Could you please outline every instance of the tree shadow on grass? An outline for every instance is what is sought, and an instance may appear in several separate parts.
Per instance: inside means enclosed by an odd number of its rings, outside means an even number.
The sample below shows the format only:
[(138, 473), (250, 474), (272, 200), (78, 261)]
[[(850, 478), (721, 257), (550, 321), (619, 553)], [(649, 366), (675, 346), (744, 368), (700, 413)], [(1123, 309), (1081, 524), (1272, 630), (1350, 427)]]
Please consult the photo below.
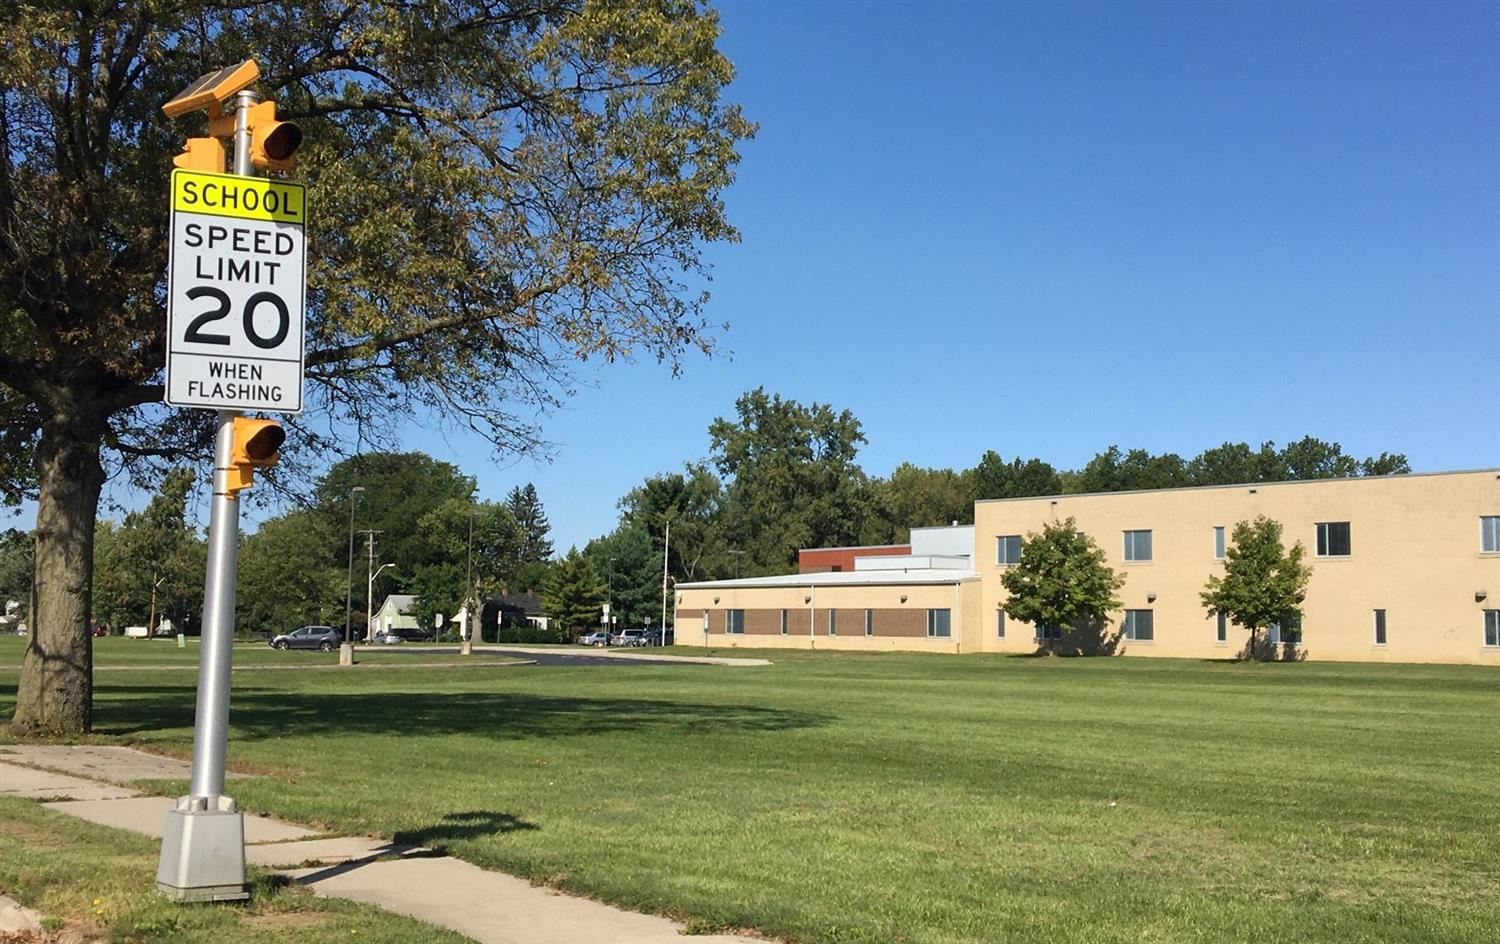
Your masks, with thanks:
[(480, 838), (486, 836), (521, 831), (538, 830), (539, 826), (508, 813), (489, 811), (467, 811), (447, 814), (436, 824), (420, 829), (398, 832), (393, 837), (393, 843), (400, 845), (417, 845), (445, 852), (447, 844), (455, 840)]
[[(241, 688), (231, 695), (230, 722), (234, 737), (254, 740), (293, 735), (442, 735), (459, 734), (505, 740), (585, 736), (644, 730), (685, 735), (730, 731), (775, 732), (818, 726), (829, 722), (829, 716), (811, 712), (745, 705), (714, 705), (643, 699), (568, 697), (513, 693), (305, 693)], [(186, 688), (154, 687), (116, 688), (95, 701), (94, 733), (117, 736), (192, 726), (194, 709)]]

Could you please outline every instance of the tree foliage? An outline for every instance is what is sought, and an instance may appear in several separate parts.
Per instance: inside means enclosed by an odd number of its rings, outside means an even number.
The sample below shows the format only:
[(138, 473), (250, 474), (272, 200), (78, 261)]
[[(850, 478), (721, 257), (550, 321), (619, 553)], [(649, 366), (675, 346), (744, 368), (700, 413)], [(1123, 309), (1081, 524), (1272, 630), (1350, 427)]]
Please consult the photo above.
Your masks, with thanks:
[(333, 625), (343, 630), (346, 604), (352, 596), (356, 627), (365, 608), (363, 568), (358, 568), (361, 578), (352, 580), (341, 558), (346, 539), (345, 528), (332, 526), (329, 517), (310, 509), (299, 509), (261, 523), (255, 532), (242, 540), (239, 556), (236, 617), (239, 629), (278, 633), (303, 625)]
[(1186, 461), (1174, 453), (1155, 455), (1141, 448), (1123, 452), (1115, 445), (1098, 454), (1067, 482), (1066, 492), (1102, 492), (1235, 484), (1410, 473), (1410, 467), (1405, 455), (1382, 452), (1379, 456), (1357, 459), (1344, 453), (1341, 445), (1307, 436), (1278, 450), (1273, 442), (1264, 442), (1257, 450), (1244, 443), (1225, 442)]
[(871, 544), (905, 543), (911, 528), (947, 525), (953, 522), (972, 524), (974, 514), (974, 477), (972, 472), (956, 472), (950, 469), (927, 469), (903, 462), (887, 478), (870, 480), (868, 488), (868, 506), (860, 543)]
[(598, 626), (606, 596), (606, 588), (592, 562), (574, 547), (552, 569), (542, 596), (546, 614), (561, 627), (569, 630)]
[(1232, 622), (1251, 630), (1247, 653), (1254, 656), (1261, 652), (1258, 632), (1274, 623), (1286, 626), (1301, 620), (1302, 603), (1311, 574), (1311, 567), (1305, 563), (1305, 549), (1299, 540), (1288, 550), (1283, 546), (1280, 522), (1258, 515), (1253, 521), (1241, 521), (1235, 525), (1226, 555), (1224, 576), (1211, 575), (1201, 595), (1202, 603), (1211, 614), (1223, 614)]
[(447, 500), (420, 517), (412, 538), (414, 563), (404, 575), (398, 571), (393, 581), (418, 597), (416, 616), (421, 625), (430, 626), (438, 612), (450, 618), (460, 610), (472, 587), (476, 604), (487, 595), (503, 591), (516, 572), (525, 540), (521, 531), (506, 504), (491, 502), (474, 503), (457, 498)]
[(725, 537), (731, 548), (745, 552), (745, 573), (775, 572), (795, 563), (799, 548), (856, 544), (860, 537), (865, 506), (865, 475), (855, 461), (859, 446), (866, 441), (857, 419), (849, 410), (837, 411), (825, 403), (806, 406), (756, 388), (737, 399), (735, 419), (716, 418), (710, 425), (711, 461), (725, 483)]
[(1008, 463), (995, 451), (989, 450), (981, 458), (972, 471), (975, 500), (1001, 499), (1061, 494), (1062, 484), (1058, 471), (1050, 464), (1037, 458), (1024, 460), (1018, 456)]
[(632, 521), (625, 521), (612, 532), (589, 542), (584, 551), (597, 573), (603, 575), (606, 586), (606, 599), (620, 626), (642, 626), (651, 617), (659, 613), (662, 563), (659, 548), (646, 528)]
[[(354, 501), (354, 527), (357, 532), (376, 531), (374, 567), (392, 562), (394, 586), (405, 586), (429, 560), (434, 541), (452, 542), (451, 534), (433, 535), (423, 528), (423, 519), (449, 502), (466, 509), (477, 490), (474, 479), (461, 473), (457, 466), (414, 452), (373, 452), (351, 457), (335, 464), (318, 482), (313, 490), (315, 505), (329, 533), (343, 536), (330, 549), (337, 565), (346, 565), (351, 496), (356, 485), (364, 489)], [(357, 575), (365, 574), (369, 561), (368, 535), (359, 534), (354, 545), (354, 568)], [(467, 530), (465, 521), (457, 521), (460, 563)], [(363, 589), (356, 595), (363, 604)]]
[(16, 602), (23, 618), (30, 599), (34, 562), (33, 552), (34, 540), (32, 534), (15, 529), (7, 529), (0, 533), (0, 613), (8, 602)]
[(1003, 572), (1002, 583), (1008, 594), (1005, 610), (1011, 617), (1037, 626), (1063, 630), (1085, 623), (1099, 628), (1108, 622), (1109, 614), (1121, 606), (1117, 593), (1124, 584), (1124, 577), (1109, 567), (1104, 552), (1070, 517), (1064, 521), (1046, 523), (1040, 533), (1029, 533), (1023, 537), (1021, 560)]
[(676, 366), (683, 353), (715, 346), (698, 283), (704, 244), (737, 239), (721, 200), (751, 126), (722, 96), (734, 70), (717, 48), (718, 17), (693, 0), (440, 0), (418, 4), (369, 4), (299, 0), (286, 4), (143, 0), (124, 4), (11, 3), (0, 14), (0, 445), (6, 499), (36, 493), (38, 598), (15, 711), (21, 728), (77, 732), (89, 727), (89, 594), (94, 515), (107, 467), (148, 476), (164, 457), (208, 457), (213, 414), (162, 408), (163, 325), (161, 311), (169, 159), (185, 135), (203, 133), (201, 116), (169, 123), (159, 106), (201, 74), (249, 56), (258, 60), (264, 79), (258, 88), (307, 133), (297, 176), (310, 186), (306, 413), (288, 420), (287, 466), (311, 464), (345, 441), (387, 441), (396, 415), (414, 412), (451, 417), (508, 450), (536, 445), (535, 410), (556, 403), (577, 360), (647, 357)]
[[(703, 463), (689, 463), (683, 472), (653, 476), (620, 499), (621, 521), (624, 526), (638, 529), (648, 536), (656, 571), (654, 586), (659, 594), (663, 552), (665, 544), (670, 574), (681, 580), (697, 580), (707, 573), (722, 570), (726, 565), (727, 548), (724, 541), (724, 523), (720, 516), (725, 496), (720, 482)], [(671, 526), (669, 546), (667, 530), (668, 522)]]
[(179, 468), (170, 472), (143, 511), (128, 513), (118, 527), (110, 528), (102, 541), (96, 543), (93, 609), (97, 620), (116, 626), (145, 625), (152, 618), (153, 586), (156, 620), (168, 615), (179, 628), (198, 623), (203, 597), (206, 544), (187, 518), (187, 506), (197, 477), (191, 469)]
[(550, 523), (534, 485), (528, 481), (524, 487), (518, 486), (512, 489), (506, 500), (506, 507), (520, 530), (522, 540), (517, 556), (520, 563), (534, 563), (549, 561), (555, 552), (549, 536)]

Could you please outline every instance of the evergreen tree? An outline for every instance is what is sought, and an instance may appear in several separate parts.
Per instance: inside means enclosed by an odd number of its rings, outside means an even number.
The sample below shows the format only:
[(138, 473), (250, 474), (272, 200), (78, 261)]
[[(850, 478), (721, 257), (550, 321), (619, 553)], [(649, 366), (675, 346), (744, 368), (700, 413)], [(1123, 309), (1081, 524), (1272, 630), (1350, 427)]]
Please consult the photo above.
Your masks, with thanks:
[(519, 551), (519, 562), (523, 564), (549, 561), (554, 553), (554, 547), (549, 538), (550, 524), (534, 485), (528, 482), (524, 487), (516, 487), (511, 490), (506, 500), (506, 505), (521, 532), (522, 542)]
[(593, 564), (574, 547), (552, 568), (542, 595), (546, 613), (562, 630), (569, 631), (599, 625), (607, 590)]

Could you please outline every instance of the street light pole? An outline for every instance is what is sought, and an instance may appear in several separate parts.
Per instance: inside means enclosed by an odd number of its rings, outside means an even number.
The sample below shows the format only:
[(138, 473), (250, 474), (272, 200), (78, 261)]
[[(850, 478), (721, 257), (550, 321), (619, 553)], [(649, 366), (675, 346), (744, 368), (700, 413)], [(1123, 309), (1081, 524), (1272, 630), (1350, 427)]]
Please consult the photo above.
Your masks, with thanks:
[(612, 625), (614, 612), (612, 602), (613, 572), (613, 564), (616, 559), (615, 557), (607, 557), (607, 598), (605, 623), (607, 632), (611, 631), (613, 627)]
[(472, 651), (473, 640), (476, 632), (474, 609), (473, 554), (472, 555), (474, 519), (478, 509), (471, 506), (468, 515), (468, 531), (466, 585), (466, 595), (463, 602), (465, 637), (461, 642), (461, 655), (469, 655)]
[(343, 644), (352, 646), (352, 575), (353, 569), (355, 508), (358, 500), (363, 494), (365, 490), (363, 486), (355, 486), (350, 489), (349, 501), (350, 505), (349, 518), (348, 567), (346, 585), (346, 617)]
[(663, 564), (660, 635), (661, 645), (666, 646), (666, 616), (668, 585), (668, 558), (670, 542), (670, 518), (668, 516), (665, 527)]

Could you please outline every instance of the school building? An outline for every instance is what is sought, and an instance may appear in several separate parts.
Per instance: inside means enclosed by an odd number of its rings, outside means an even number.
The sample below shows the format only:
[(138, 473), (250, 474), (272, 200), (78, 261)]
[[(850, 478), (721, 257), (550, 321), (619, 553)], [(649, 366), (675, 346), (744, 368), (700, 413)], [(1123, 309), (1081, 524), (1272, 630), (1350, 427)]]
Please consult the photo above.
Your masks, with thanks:
[[(910, 545), (809, 550), (797, 574), (677, 584), (675, 642), (692, 645), (943, 652), (1102, 652), (1133, 656), (1228, 658), (1244, 651), (1249, 632), (1207, 612), (1199, 598), (1209, 576), (1221, 572), (1235, 524), (1262, 515), (1282, 523), (1284, 544), (1301, 541), (1312, 569), (1300, 626), (1273, 627), (1263, 641), (1274, 657), (1325, 660), (1500, 664), (1500, 470), (1473, 471), (978, 501), (973, 526), (912, 529)], [(1002, 573), (1019, 560), (1021, 537), (1069, 517), (1102, 548), (1111, 567), (1124, 575), (1121, 604), (1102, 634), (1083, 627), (1039, 633), (1036, 627), (1007, 617)]]

